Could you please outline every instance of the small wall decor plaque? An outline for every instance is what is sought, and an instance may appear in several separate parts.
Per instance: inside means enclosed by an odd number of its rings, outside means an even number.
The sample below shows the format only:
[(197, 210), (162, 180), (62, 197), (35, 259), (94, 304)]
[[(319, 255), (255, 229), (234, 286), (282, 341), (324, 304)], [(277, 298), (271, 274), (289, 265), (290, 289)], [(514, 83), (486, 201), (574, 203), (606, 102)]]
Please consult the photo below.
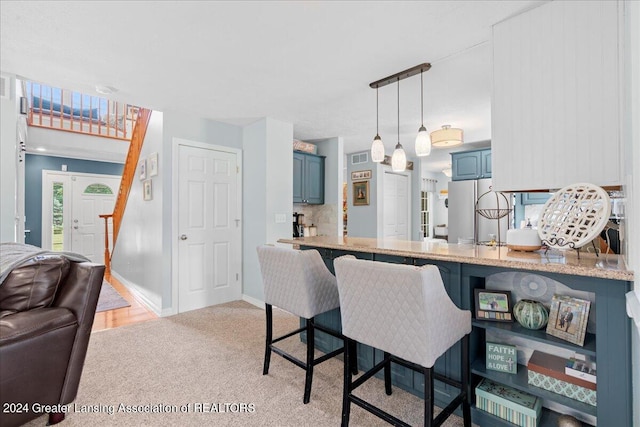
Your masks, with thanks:
[(367, 179), (371, 179), (372, 175), (372, 171), (370, 170), (365, 170), (361, 171), (355, 171), (351, 172), (351, 180), (353, 181)]
[(486, 369), (514, 374), (517, 374), (517, 346), (494, 343), (490, 342), (486, 342)]

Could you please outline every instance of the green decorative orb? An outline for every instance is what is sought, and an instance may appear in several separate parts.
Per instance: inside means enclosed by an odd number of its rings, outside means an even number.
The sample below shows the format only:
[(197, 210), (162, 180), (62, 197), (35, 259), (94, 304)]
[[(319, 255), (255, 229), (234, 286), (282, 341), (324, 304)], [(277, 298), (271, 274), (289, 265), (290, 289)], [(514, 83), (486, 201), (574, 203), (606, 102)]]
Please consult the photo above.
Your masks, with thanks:
[(546, 326), (548, 322), (548, 312), (542, 303), (533, 300), (523, 299), (516, 303), (513, 309), (514, 316), (519, 323), (526, 328), (534, 330), (540, 329)]

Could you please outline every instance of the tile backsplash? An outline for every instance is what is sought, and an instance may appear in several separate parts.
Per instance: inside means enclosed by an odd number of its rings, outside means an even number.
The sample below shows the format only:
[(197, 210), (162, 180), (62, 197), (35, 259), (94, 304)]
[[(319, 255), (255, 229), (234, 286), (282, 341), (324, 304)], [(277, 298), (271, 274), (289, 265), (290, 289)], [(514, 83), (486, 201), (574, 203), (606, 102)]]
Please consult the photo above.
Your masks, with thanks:
[(293, 212), (301, 213), (304, 214), (304, 221), (306, 226), (315, 225), (319, 236), (338, 236), (338, 205), (334, 204), (313, 205), (301, 204), (293, 204)]

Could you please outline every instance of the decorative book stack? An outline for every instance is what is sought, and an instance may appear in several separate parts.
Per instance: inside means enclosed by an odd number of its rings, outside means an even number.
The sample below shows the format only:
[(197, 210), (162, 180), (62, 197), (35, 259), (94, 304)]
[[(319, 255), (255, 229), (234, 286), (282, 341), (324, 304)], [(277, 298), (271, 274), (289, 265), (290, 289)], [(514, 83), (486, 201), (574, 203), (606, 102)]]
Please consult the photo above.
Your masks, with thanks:
[(541, 414), (542, 400), (535, 396), (489, 380), (484, 378), (476, 388), (476, 407), (521, 427), (536, 427)]
[(565, 370), (567, 363), (567, 359), (537, 351), (534, 351), (527, 365), (528, 371), (528, 383), (535, 386), (579, 401), (593, 406), (597, 406), (596, 392), (596, 383), (567, 374)]

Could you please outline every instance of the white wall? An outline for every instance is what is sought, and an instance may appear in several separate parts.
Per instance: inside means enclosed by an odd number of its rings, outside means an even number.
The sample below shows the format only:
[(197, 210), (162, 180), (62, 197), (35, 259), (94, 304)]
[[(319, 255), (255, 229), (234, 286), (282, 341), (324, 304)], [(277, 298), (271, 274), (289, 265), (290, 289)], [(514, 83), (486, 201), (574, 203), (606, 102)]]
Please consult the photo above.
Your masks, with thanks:
[(342, 137), (335, 137), (326, 139), (309, 141), (317, 145), (319, 155), (325, 156), (325, 210), (330, 204), (333, 208), (328, 211), (335, 213), (335, 230), (329, 235), (334, 236), (342, 236), (343, 232), (342, 207), (342, 201), (344, 177), (343, 178), (344, 166), (344, 152), (343, 150), (344, 142)]
[[(243, 295), (252, 302), (264, 301), (264, 291), (257, 256), (256, 247), (265, 244), (275, 244), (279, 238), (290, 237), (293, 200), (292, 188), (293, 182), (293, 159), (292, 152), (293, 128), (291, 124), (268, 118), (264, 118), (247, 126), (243, 130), (243, 221)], [(285, 223), (275, 223), (275, 214), (284, 215)]]
[(163, 151), (163, 112), (153, 111), (140, 155), (141, 159), (146, 158), (152, 153), (157, 153), (160, 165), (158, 175), (150, 178), (152, 182), (152, 200), (144, 202), (143, 197), (142, 181), (135, 175), (131, 188), (127, 204), (112, 257), (112, 274), (123, 283), (128, 286), (131, 291), (138, 296), (157, 314), (161, 314), (163, 306), (163, 288), (166, 284), (163, 278), (162, 260), (163, 256), (163, 202), (166, 189), (172, 188), (164, 186), (163, 177), (169, 174), (162, 166), (162, 160), (172, 152)]
[(0, 99), (0, 191), (1, 197), (0, 202), (0, 242), (17, 242), (16, 229), (17, 197), (17, 155), (16, 138), (18, 114), (18, 108), (15, 93), (16, 80), (14, 75), (2, 73), (2, 76), (10, 80), (10, 95), (9, 99)]

